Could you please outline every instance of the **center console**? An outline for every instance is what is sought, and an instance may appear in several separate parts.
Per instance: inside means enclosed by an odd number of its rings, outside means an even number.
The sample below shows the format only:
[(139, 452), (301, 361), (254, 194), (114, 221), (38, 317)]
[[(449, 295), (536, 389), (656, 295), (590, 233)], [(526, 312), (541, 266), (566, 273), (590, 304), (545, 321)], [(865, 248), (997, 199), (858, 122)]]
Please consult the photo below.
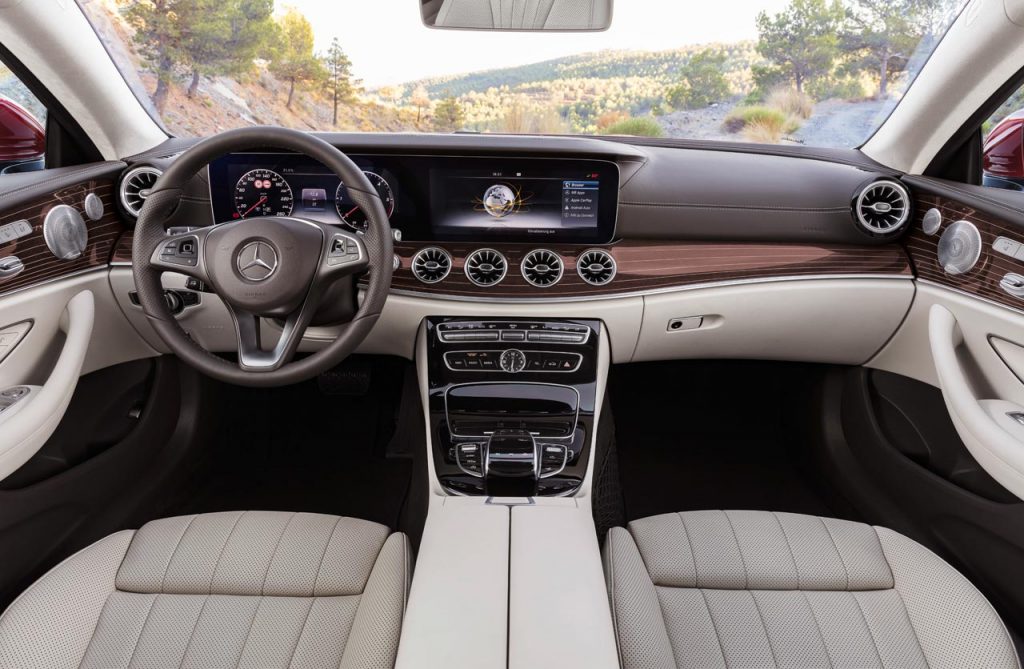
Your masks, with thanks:
[(452, 318), (434, 317), (426, 319), (428, 385), (433, 458), (439, 482), (452, 494), (503, 497), (565, 496), (573, 494), (583, 483), (590, 455), (596, 404), (597, 360), (601, 323), (595, 320), (533, 320)]

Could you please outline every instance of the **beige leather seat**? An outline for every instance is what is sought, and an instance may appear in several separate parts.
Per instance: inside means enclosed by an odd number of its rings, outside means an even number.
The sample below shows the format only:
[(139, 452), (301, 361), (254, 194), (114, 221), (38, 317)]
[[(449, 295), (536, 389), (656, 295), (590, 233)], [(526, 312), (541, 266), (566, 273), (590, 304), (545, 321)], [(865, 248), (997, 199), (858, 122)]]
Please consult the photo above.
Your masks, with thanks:
[(234, 668), (390, 668), (394, 665), (412, 568), (410, 548), (405, 536), (374, 523), (349, 518), (305, 513), (231, 512), (164, 519), (107, 537), (64, 561), (22, 594), (0, 618), (0, 666), (5, 669)]
[(444, 0), (434, 24), (438, 27), (459, 28), (529, 30), (588, 29), (599, 29), (605, 27), (610, 19), (611, 3), (607, 0)]
[(705, 511), (663, 515), (639, 520), (610, 531), (603, 552), (622, 667), (626, 669), (745, 667), (964, 668), (1019, 667), (1017, 656), (1005, 626), (984, 597), (959, 573), (926, 548), (891, 530), (845, 521), (792, 514), (743, 511)]

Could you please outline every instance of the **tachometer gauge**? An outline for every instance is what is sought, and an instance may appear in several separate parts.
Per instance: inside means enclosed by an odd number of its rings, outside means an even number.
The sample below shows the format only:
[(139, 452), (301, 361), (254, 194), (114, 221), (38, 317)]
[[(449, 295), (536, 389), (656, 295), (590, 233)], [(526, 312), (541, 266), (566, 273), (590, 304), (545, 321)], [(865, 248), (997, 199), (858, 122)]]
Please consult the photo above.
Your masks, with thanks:
[[(357, 231), (366, 231), (368, 224), (366, 216), (349, 195), (344, 183), (338, 185), (336, 196), (336, 204), (339, 215), (347, 226)], [(384, 206), (385, 211), (389, 219), (394, 212), (395, 204), (393, 192), (387, 181), (375, 172), (363, 171), (367, 178), (378, 194)]]
[(293, 210), (294, 202), (291, 188), (285, 179), (275, 172), (265, 169), (258, 169), (247, 172), (239, 179), (236, 185), (235, 196), (236, 218), (247, 218), (263, 216), (290, 216)]

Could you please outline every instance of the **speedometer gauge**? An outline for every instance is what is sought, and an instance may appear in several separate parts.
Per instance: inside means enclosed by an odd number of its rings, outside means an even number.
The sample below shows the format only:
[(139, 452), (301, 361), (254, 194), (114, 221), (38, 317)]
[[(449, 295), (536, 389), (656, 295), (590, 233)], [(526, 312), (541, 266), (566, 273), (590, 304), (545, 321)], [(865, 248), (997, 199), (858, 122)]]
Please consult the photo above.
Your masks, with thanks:
[(291, 188), (285, 179), (275, 172), (265, 169), (256, 169), (246, 173), (237, 181), (235, 193), (235, 218), (247, 218), (263, 216), (288, 216), (292, 214), (294, 202)]
[[(366, 231), (368, 224), (367, 217), (351, 198), (344, 183), (338, 185), (336, 196), (336, 204), (339, 215), (347, 226), (357, 231)], [(386, 214), (390, 218), (394, 211), (395, 201), (392, 189), (386, 180), (375, 172), (364, 171), (365, 175), (378, 194), (384, 206)]]

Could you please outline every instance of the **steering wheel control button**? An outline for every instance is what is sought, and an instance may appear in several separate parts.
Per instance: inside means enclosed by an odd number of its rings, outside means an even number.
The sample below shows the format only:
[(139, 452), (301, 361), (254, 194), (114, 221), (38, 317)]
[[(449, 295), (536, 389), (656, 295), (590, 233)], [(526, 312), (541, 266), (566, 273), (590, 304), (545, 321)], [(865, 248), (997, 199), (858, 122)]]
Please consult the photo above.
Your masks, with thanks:
[(260, 240), (255, 240), (244, 245), (236, 257), (236, 264), (240, 275), (251, 282), (262, 282), (267, 280), (277, 271), (279, 264), (278, 253), (270, 243)]
[(199, 243), (197, 237), (191, 237), (177, 238), (164, 243), (161, 249), (160, 258), (162, 262), (181, 266), (194, 267), (198, 266), (198, 253)]
[(356, 241), (343, 235), (337, 235), (332, 239), (327, 262), (328, 266), (340, 266), (356, 262), (360, 259), (361, 255), (359, 247)]
[(526, 357), (523, 352), (517, 349), (509, 349), (501, 353), (500, 360), (500, 365), (502, 370), (507, 373), (513, 374), (521, 372), (526, 368)]

